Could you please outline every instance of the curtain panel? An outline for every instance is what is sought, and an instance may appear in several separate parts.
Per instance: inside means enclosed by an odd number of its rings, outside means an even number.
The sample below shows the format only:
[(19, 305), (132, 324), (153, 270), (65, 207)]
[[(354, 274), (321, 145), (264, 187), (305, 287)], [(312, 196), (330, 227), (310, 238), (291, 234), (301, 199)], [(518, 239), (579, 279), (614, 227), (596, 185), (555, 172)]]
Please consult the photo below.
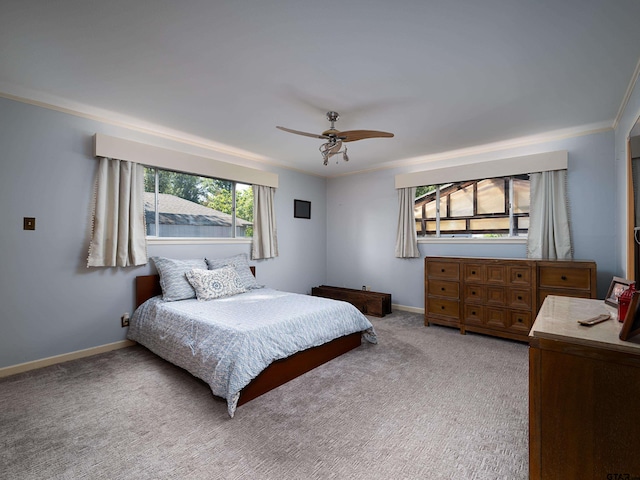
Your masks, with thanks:
[(414, 211), (414, 206), (416, 187), (398, 188), (399, 210), (397, 229), (397, 237), (395, 251), (395, 256), (399, 258), (420, 258), (420, 253), (418, 247)]
[(90, 242), (87, 267), (123, 267), (137, 265), (143, 265), (148, 262), (144, 213), (144, 167), (140, 164), (114, 159), (100, 157), (95, 187), (94, 200), (92, 237)]
[(566, 182), (567, 170), (557, 170), (530, 174), (530, 221), (527, 245), (527, 258), (562, 259), (572, 259), (573, 255), (570, 233), (569, 213)]
[(251, 259), (264, 259), (278, 257), (278, 252), (276, 222), (274, 202), (275, 188), (261, 185), (253, 185), (254, 205), (254, 223)]

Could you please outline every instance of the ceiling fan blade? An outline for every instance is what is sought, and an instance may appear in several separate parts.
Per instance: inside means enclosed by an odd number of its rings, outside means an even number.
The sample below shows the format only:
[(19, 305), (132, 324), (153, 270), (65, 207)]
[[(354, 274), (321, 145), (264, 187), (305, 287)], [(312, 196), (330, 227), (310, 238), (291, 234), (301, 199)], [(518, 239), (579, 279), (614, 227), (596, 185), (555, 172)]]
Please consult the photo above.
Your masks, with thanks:
[(394, 137), (393, 133), (379, 131), (367, 130), (351, 130), (349, 131), (343, 131), (338, 133), (337, 136), (345, 142), (349, 142), (354, 141), (371, 138), (387, 138)]
[(314, 138), (327, 139), (328, 139), (328, 137), (323, 135), (304, 132), (291, 129), (280, 126), (275, 127), (286, 132), (287, 132), (310, 137)]

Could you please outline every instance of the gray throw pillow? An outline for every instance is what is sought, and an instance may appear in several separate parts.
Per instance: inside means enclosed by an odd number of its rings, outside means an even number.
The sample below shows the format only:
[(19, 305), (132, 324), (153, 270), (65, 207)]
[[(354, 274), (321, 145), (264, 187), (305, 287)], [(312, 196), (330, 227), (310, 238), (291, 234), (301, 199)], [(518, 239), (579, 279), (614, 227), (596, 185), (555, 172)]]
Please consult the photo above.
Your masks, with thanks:
[(207, 269), (207, 264), (205, 259), (189, 259), (183, 260), (171, 259), (163, 257), (152, 257), (160, 276), (160, 282), (163, 294), (163, 300), (168, 301), (174, 301), (193, 298), (197, 297), (195, 291), (187, 279), (186, 273), (194, 268), (199, 269)]

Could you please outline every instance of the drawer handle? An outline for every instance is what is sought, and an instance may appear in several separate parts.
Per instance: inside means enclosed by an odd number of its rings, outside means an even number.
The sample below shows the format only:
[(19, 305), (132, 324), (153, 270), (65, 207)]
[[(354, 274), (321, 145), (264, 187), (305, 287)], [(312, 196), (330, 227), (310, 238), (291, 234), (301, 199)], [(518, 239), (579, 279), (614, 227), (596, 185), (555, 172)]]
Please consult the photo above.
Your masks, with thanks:
[(471, 315), (474, 315), (475, 317), (476, 313), (475, 311), (470, 312), (473, 314)]
[(521, 278), (522, 276), (521, 272), (520, 274), (519, 272), (517, 275), (518, 278)]
[(471, 274), (474, 275), (476, 274), (476, 271), (472, 271)]
[(522, 318), (518, 318), (517, 321), (517, 322), (522, 323), (523, 321), (523, 319)]
[(517, 298), (518, 300), (522, 300), (522, 296), (518, 296)]
[(476, 295), (476, 292), (474, 291), (471, 292), (472, 295)]
[(566, 281), (567, 279), (568, 278), (564, 275), (562, 275), (561, 278), (561, 280)]
[(445, 291), (445, 287), (441, 287), (441, 291)]

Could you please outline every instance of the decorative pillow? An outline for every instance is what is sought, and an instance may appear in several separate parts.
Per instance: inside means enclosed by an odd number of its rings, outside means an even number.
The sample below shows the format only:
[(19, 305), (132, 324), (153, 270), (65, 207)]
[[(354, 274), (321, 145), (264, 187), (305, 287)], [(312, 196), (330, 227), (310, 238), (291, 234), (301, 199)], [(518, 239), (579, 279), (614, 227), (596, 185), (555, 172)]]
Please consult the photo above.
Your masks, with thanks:
[(204, 259), (196, 259), (178, 260), (161, 257), (152, 257), (160, 276), (160, 283), (163, 294), (163, 300), (168, 301), (172, 301), (195, 298), (196, 294), (186, 277), (186, 272), (196, 268), (207, 269), (207, 264)]
[(246, 291), (234, 267), (229, 266), (213, 270), (193, 269), (186, 273), (186, 277), (195, 290), (197, 298), (201, 301), (208, 300), (235, 295)]
[(265, 287), (262, 285), (258, 284), (254, 276), (249, 267), (247, 254), (239, 254), (234, 256), (220, 259), (211, 259), (207, 258), (205, 259), (209, 269), (212, 270), (227, 266), (233, 266), (238, 274), (242, 283), (246, 289), (256, 289)]

